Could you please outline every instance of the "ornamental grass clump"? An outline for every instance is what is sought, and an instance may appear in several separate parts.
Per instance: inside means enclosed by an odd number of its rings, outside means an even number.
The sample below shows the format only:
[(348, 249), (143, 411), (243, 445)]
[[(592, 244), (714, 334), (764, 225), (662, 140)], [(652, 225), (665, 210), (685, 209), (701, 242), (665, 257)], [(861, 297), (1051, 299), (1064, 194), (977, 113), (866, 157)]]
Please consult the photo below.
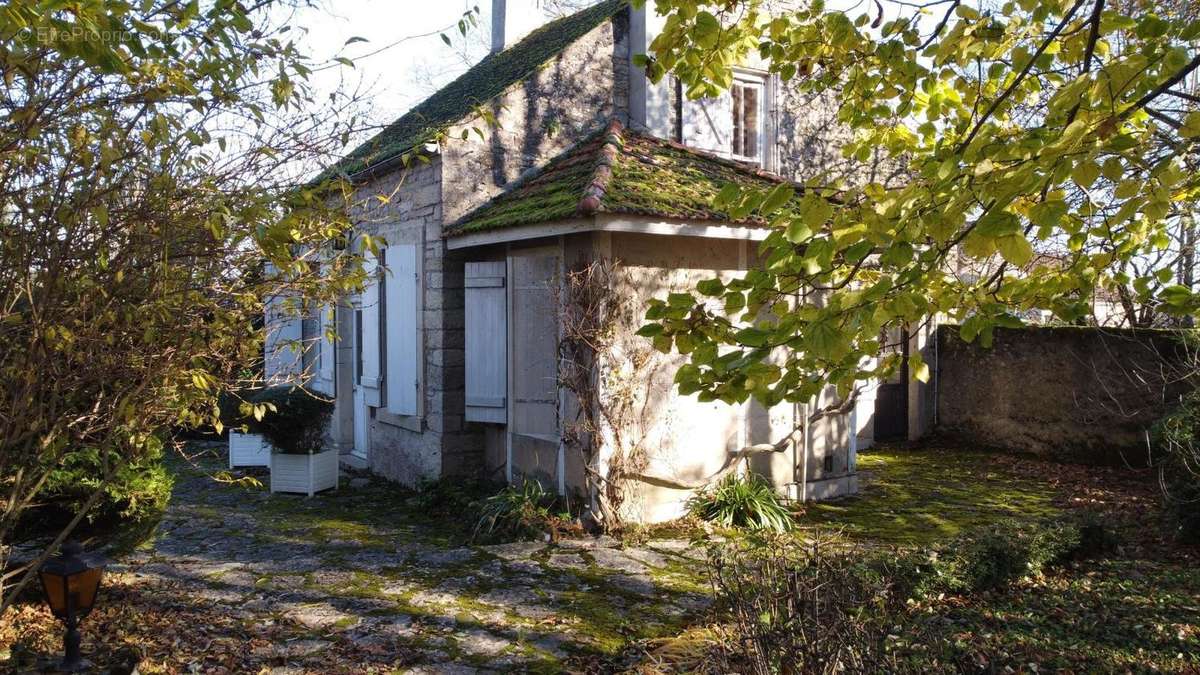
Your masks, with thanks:
[(540, 536), (553, 528), (551, 508), (556, 499), (537, 480), (527, 480), (519, 486), (509, 486), (482, 501), (480, 508), (480, 517), (473, 531), (474, 539), (518, 538), (532, 538)]
[(743, 476), (731, 474), (722, 479), (716, 486), (699, 492), (689, 500), (688, 509), (692, 516), (726, 527), (744, 527), (782, 532), (791, 529), (794, 523), (792, 515), (770, 484), (754, 473)]

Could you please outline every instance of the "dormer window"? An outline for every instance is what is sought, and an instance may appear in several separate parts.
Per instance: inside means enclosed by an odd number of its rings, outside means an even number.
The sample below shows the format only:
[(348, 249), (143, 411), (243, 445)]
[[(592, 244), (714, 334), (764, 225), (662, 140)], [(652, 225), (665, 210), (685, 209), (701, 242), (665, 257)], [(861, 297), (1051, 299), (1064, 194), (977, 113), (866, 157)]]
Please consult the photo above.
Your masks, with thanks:
[(729, 89), (714, 98), (686, 99), (682, 91), (677, 90), (675, 101), (679, 123), (675, 137), (687, 146), (771, 170), (771, 153), (773, 129), (768, 115), (771, 94), (769, 74), (746, 70), (737, 70)]
[(764, 138), (763, 112), (764, 94), (764, 81), (760, 78), (737, 76), (730, 89), (731, 100), (732, 126), (730, 153), (734, 159), (758, 164), (762, 164), (762, 150)]

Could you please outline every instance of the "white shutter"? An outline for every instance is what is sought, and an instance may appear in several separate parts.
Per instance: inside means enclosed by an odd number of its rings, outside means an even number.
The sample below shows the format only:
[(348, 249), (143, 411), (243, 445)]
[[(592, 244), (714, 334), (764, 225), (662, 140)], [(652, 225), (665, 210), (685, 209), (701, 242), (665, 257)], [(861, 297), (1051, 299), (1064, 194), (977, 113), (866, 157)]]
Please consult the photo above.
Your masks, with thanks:
[(360, 302), (362, 321), (360, 343), (362, 347), (361, 361), (362, 369), (359, 385), (363, 390), (366, 406), (377, 407), (381, 406), (382, 379), (380, 349), (380, 315), (378, 269), (376, 257), (369, 252), (365, 252), (363, 266), (367, 276), (365, 284), (360, 296)]
[(265, 305), (264, 328), (265, 332), (264, 347), (264, 377), (269, 384), (277, 384), (299, 381), (303, 369), (302, 318), (290, 312), (287, 296), (277, 295), (267, 298)]
[(317, 371), (313, 386), (315, 390), (331, 396), (335, 394), (335, 366), (336, 354), (334, 341), (330, 338), (329, 333), (334, 325), (334, 308), (330, 305), (322, 305), (317, 308), (317, 324), (319, 333), (316, 337), (317, 349)]
[(387, 250), (386, 262), (388, 270), (385, 276), (387, 372), (387, 408), (390, 413), (401, 415), (418, 415), (418, 405), (420, 352), (418, 311), (420, 306), (418, 300), (419, 284), (418, 249), (417, 245), (390, 245)]
[(732, 122), (732, 98), (727, 90), (718, 97), (693, 100), (683, 100), (682, 105), (682, 129), (683, 141), (687, 146), (725, 156), (729, 155), (731, 146)]
[(465, 263), (465, 382), (466, 400), (465, 419), (469, 421), (506, 423), (507, 355), (506, 262)]

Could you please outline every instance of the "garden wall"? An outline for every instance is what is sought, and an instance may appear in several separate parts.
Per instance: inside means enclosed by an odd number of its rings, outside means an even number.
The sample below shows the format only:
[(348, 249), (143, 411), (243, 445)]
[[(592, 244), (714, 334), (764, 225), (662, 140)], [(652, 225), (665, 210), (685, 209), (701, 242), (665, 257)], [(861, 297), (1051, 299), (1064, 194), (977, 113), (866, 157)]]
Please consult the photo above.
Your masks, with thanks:
[(1179, 379), (1186, 357), (1172, 332), (1083, 327), (1034, 327), (996, 330), (992, 348), (983, 348), (978, 341), (968, 344), (959, 337), (959, 326), (940, 326), (937, 341), (936, 429), (940, 434), (956, 437), (972, 445), (1031, 452), (1061, 460), (1102, 464), (1147, 463), (1147, 430), (1188, 387)]

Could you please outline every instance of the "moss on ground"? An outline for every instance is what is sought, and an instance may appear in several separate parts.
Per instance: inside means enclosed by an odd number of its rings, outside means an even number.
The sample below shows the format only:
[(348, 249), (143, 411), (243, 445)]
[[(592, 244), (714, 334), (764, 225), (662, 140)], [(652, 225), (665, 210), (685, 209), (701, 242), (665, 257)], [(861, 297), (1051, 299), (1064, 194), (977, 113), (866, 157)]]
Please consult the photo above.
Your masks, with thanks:
[(802, 528), (821, 528), (841, 531), (847, 536), (865, 543), (891, 545), (927, 545), (943, 542), (965, 531), (1011, 518), (1046, 519), (1062, 514), (1062, 509), (1055, 504), (1059, 490), (1047, 480), (1041, 481), (1029, 476), (1017, 476), (995, 462), (995, 456), (985, 452), (947, 452), (943, 450), (912, 450), (882, 448), (858, 455), (858, 466), (862, 489), (859, 495), (834, 501), (807, 504), (798, 519)]

